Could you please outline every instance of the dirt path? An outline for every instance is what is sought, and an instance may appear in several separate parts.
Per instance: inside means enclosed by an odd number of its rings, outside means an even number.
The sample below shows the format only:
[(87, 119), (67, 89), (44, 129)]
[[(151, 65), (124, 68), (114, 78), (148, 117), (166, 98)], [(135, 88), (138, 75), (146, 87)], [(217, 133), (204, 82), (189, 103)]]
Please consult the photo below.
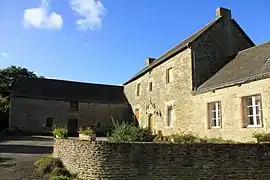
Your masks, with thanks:
[(52, 151), (53, 138), (44, 136), (27, 136), (21, 137), (17, 136), (15, 137), (9, 137), (4, 141), (0, 142), (0, 180), (38, 180), (42, 179), (42, 178), (33, 173), (33, 162), (42, 156), (51, 153)]

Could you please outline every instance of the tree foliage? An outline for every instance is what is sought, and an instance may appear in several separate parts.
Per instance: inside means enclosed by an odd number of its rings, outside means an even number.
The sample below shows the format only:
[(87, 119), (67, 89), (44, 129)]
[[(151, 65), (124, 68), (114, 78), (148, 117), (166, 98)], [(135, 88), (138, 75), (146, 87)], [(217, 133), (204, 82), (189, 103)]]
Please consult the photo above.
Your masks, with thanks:
[(0, 94), (5, 95), (3, 96), (8, 96), (10, 93), (12, 86), (15, 82), (18, 76), (35, 77), (37, 77), (35, 73), (25, 68), (15, 66), (11, 66), (3, 69), (0, 69)]

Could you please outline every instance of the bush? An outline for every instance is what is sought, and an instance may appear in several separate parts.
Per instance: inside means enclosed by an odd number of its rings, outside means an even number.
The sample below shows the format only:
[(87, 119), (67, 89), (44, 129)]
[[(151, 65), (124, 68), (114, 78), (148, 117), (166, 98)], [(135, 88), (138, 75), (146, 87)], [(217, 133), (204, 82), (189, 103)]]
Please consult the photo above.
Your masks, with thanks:
[(71, 180), (72, 178), (65, 176), (55, 176), (51, 177), (51, 180)]
[(34, 165), (37, 171), (41, 173), (43, 174), (41, 175), (50, 174), (56, 167), (63, 168), (63, 165), (60, 159), (54, 158), (51, 156), (45, 156), (41, 158), (34, 163)]
[(238, 143), (232, 140), (219, 138), (205, 138), (205, 141), (208, 143), (223, 144), (231, 144)]
[(174, 134), (170, 136), (170, 140), (174, 142), (183, 143), (200, 143), (204, 142), (204, 140), (198, 136), (190, 133), (185, 133), (187, 134)]
[(58, 176), (62, 176), (71, 177), (72, 176), (70, 172), (66, 169), (62, 167), (56, 167), (51, 171), (50, 176), (53, 177)]
[(257, 142), (257, 143), (266, 142), (270, 142), (270, 133), (255, 133), (257, 132), (253, 133), (253, 138), (256, 138)]
[(66, 139), (67, 138), (67, 134), (68, 132), (66, 128), (55, 128), (53, 131), (54, 138), (55, 137), (59, 137), (57, 138)]
[(131, 123), (122, 122), (120, 125), (117, 121), (116, 124), (113, 120), (114, 129), (112, 129), (111, 133), (108, 133), (107, 135), (109, 140), (115, 141), (118, 142), (137, 142), (135, 141), (142, 142), (152, 142), (155, 136), (152, 135), (152, 131), (151, 130), (138, 127), (135, 124)]
[(87, 135), (91, 135), (95, 133), (94, 130), (89, 127), (85, 127), (87, 128), (81, 127), (83, 128), (80, 128), (78, 132), (81, 134)]

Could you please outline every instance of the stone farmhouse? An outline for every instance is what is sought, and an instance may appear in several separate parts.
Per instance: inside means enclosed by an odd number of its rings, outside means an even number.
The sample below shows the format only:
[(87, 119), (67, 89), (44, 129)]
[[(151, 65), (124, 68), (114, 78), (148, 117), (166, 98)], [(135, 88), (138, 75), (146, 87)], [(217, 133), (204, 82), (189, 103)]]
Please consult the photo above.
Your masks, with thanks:
[(216, 137), (244, 141), (250, 140), (253, 132), (268, 132), (270, 127), (270, 78), (270, 42), (256, 46), (239, 25), (232, 17), (230, 10), (225, 8), (217, 8), (215, 19), (198, 31), (158, 58), (147, 58), (145, 67), (121, 86), (102, 85), (36, 78), (32, 79), (26, 78), (19, 78), (12, 91), (11, 103), (10, 127), (16, 127), (39, 131), (43, 128), (50, 127), (56, 121), (66, 124), (73, 129), (85, 124), (94, 123), (102, 130), (107, 130), (111, 125), (110, 117), (114, 116), (118, 120), (129, 119), (134, 115), (141, 127), (150, 127), (154, 133), (161, 129), (164, 135), (182, 132), (194, 132), (201, 136)]

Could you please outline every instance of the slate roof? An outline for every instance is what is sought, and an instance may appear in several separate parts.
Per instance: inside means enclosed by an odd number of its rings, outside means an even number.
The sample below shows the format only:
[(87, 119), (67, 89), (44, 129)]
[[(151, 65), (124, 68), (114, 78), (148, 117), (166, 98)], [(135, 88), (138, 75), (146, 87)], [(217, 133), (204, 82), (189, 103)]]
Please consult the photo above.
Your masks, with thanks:
[(196, 90), (199, 92), (204, 92), (208, 91), (222, 88), (235, 85), (249, 82), (266, 78), (270, 77), (270, 42), (266, 42), (266, 43), (256, 46), (250, 48), (239, 52), (237, 55), (214, 75), (204, 83)]
[(99, 102), (129, 104), (124, 94), (123, 90), (123, 86), (108, 85), (87, 83), (59, 80), (43, 78), (37, 78), (19, 77), (14, 85), (12, 89), (12, 97), (24, 97), (31, 98), (54, 99), (71, 100), (84, 101)]

